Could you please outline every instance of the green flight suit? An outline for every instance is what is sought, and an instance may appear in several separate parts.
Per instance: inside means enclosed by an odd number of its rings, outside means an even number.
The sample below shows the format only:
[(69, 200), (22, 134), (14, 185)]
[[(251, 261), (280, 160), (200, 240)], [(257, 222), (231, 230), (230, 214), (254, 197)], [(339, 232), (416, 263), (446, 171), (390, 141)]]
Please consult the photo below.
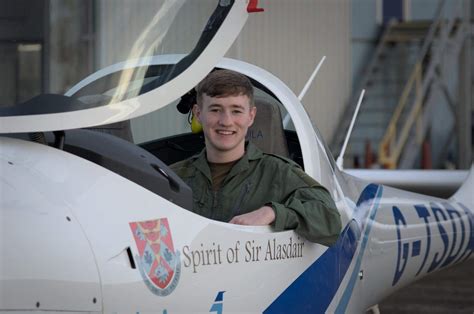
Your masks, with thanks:
[(308, 175), (294, 162), (281, 157), (264, 153), (251, 143), (246, 146), (246, 153), (233, 167), (228, 174), (219, 190), (214, 192), (212, 189), (211, 174), (204, 149), (201, 153), (190, 158), (170, 166), (191, 188), (193, 192), (193, 212), (212, 219), (227, 222), (234, 216), (250, 212), (266, 205), (271, 205), (275, 212), (276, 218), (272, 225), (276, 231), (295, 229), (295, 232), (310, 241), (329, 246), (335, 242), (341, 230), (341, 222), (339, 213), (328, 191)]

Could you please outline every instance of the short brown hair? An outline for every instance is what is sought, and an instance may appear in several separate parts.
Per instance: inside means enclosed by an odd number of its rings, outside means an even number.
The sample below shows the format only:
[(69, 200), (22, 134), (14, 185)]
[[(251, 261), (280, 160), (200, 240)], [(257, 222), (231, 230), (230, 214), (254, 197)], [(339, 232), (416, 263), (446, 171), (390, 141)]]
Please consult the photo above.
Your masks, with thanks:
[(222, 97), (244, 95), (249, 98), (250, 107), (254, 105), (254, 98), (253, 87), (249, 79), (245, 75), (231, 70), (222, 69), (220, 70), (216, 70), (207, 75), (196, 87), (196, 97), (197, 103), (200, 107), (202, 104), (202, 95), (205, 94), (211, 97)]

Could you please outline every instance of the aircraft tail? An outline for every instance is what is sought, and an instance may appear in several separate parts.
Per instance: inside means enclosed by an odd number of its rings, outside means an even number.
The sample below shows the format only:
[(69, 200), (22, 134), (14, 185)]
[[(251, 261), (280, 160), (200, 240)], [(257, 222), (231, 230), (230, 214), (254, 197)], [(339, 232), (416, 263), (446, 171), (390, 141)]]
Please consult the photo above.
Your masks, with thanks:
[(474, 164), (472, 164), (471, 167), (470, 171), (468, 176), (464, 182), (458, 190), (451, 198), (451, 199), (456, 201), (461, 202), (469, 206), (470, 205), (474, 205)]

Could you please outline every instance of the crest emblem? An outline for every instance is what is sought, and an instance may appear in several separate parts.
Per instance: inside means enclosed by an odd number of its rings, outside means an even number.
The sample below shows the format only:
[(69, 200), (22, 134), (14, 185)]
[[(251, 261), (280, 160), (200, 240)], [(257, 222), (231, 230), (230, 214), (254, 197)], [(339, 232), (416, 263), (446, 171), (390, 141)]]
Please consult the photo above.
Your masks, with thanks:
[(135, 256), (142, 278), (149, 289), (155, 294), (161, 296), (167, 296), (176, 288), (181, 272), (181, 264), (179, 251), (175, 252), (167, 218), (137, 222), (131, 222), (130, 225), (137, 247), (139, 254)]

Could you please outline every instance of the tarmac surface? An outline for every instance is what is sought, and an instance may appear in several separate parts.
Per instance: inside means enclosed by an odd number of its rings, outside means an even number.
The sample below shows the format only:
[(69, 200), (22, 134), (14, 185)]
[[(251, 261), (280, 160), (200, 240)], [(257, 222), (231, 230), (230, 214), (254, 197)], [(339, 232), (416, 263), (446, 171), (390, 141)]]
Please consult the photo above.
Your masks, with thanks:
[(469, 260), (449, 268), (428, 276), (400, 290), (387, 298), (379, 304), (380, 313), (383, 314), (427, 313), (436, 314), (445, 313), (449, 314), (474, 313), (474, 260), (472, 256)]

